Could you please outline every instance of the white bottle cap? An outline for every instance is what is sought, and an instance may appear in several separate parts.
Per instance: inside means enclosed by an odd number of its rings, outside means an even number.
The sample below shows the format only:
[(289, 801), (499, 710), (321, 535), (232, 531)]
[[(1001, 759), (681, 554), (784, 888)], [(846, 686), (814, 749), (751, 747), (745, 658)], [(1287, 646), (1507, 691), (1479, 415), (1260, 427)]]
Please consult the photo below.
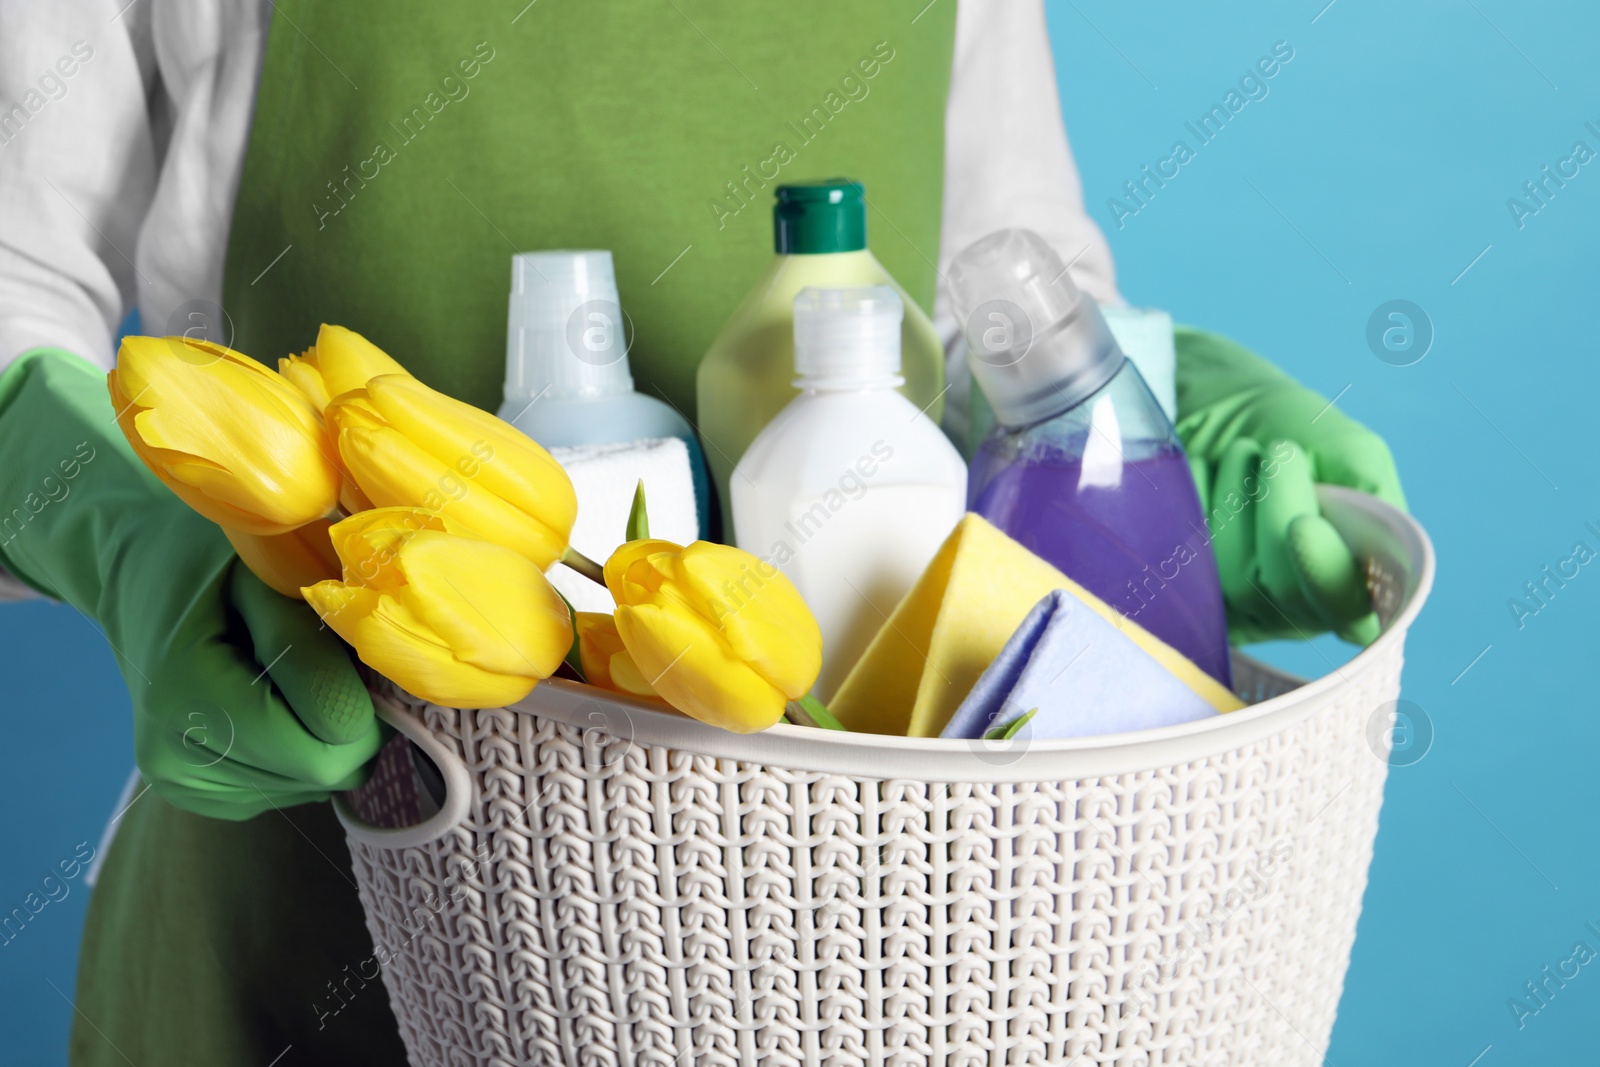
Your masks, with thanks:
[(805, 384), (900, 384), (902, 303), (893, 287), (879, 286), (836, 289), (806, 288), (794, 300), (794, 347), (796, 372)]
[(508, 401), (543, 396), (554, 398), (578, 398), (633, 391), (627, 356), (630, 331), (619, 303), (611, 253), (606, 250), (557, 251), (516, 254), (512, 261), (512, 281), (508, 315), (505, 396)]

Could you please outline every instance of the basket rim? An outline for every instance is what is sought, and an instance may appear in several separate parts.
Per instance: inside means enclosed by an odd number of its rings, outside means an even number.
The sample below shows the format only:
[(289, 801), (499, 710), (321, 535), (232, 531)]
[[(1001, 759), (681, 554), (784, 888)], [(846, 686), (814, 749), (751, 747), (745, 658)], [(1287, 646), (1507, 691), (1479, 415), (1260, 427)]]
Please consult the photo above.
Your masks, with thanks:
[(540, 684), (527, 698), (506, 710), (553, 718), (575, 727), (602, 729), (613, 737), (663, 746), (700, 755), (881, 779), (908, 777), (928, 781), (1020, 782), (1136, 772), (1192, 761), (1241, 746), (1287, 728), (1314, 712), (1334, 692), (1355, 684), (1402, 649), (1407, 630), (1423, 606), (1433, 583), (1436, 559), (1425, 530), (1408, 515), (1364, 493), (1321, 484), (1316, 488), (1331, 522), (1360, 551), (1388, 550), (1409, 566), (1404, 601), (1381, 635), (1343, 666), (1280, 695), (1236, 711), (1175, 726), (1078, 738), (993, 742), (826, 731), (780, 723), (757, 733), (737, 734), (692, 719), (648, 701), (556, 678)]

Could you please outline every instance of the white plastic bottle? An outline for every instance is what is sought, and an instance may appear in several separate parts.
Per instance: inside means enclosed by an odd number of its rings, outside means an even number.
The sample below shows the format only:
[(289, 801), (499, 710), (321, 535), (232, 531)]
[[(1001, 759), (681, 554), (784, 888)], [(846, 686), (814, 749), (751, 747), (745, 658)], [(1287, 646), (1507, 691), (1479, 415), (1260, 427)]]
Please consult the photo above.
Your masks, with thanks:
[(966, 510), (966, 465), (933, 420), (899, 393), (902, 302), (892, 287), (876, 286), (844, 289), (806, 288), (794, 300), (794, 361), (800, 393), (757, 436), (739, 462), (730, 481), (736, 544), (779, 568), (793, 582), (816, 617), (823, 637), (823, 668), (814, 692), (827, 701), (896, 605), (915, 582)]
[(868, 249), (865, 191), (861, 183), (842, 178), (780, 185), (774, 193), (774, 259), (726, 322), (707, 351), (697, 370), (697, 427), (705, 443), (725, 541), (732, 539), (731, 471), (758, 434), (795, 395), (789, 380), (794, 298), (806, 287), (833, 288), (886, 285), (895, 288), (903, 303), (902, 364), (903, 393), (938, 422), (943, 408), (945, 351), (939, 333), (928, 317)]
[[(549, 449), (586, 449), (676, 438), (684, 443), (697, 516), (696, 530), (663, 531), (659, 536), (705, 535), (709, 529), (709, 484), (702, 449), (692, 426), (668, 404), (635, 390), (627, 354), (631, 338), (619, 300), (611, 253), (606, 250), (552, 250), (514, 255), (508, 317), (506, 379), (500, 417)], [(607, 530), (622, 531), (637, 479), (676, 461), (642, 448), (610, 449), (613, 486), (578, 486), (581, 524), (601, 510), (607, 513)], [(652, 517), (663, 490), (678, 492), (680, 479), (672, 476), (651, 498)]]

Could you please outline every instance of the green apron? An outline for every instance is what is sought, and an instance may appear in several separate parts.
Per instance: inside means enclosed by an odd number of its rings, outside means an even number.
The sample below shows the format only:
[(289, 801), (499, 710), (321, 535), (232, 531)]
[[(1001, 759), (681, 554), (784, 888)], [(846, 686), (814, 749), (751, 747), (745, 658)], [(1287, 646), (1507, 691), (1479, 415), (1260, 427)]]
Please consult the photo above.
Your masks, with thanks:
[[(772, 255), (771, 193), (783, 181), (844, 175), (866, 182), (873, 251), (915, 298), (932, 307), (942, 195), (944, 110), (953, 52), (955, 0), (755, 5), (728, 0), (399, 0), (381, 5), (339, 0), (281, 0), (276, 4), (226, 260), (224, 299), (237, 348), (267, 362), (311, 344), (321, 321), (358, 329), (431, 385), (492, 412), (500, 404), (510, 255), (543, 248), (610, 248), (636, 337), (630, 356), (636, 385), (694, 417), (694, 373), (701, 354)], [(395, 1064), (404, 1057), (381, 982), (363, 981), (372, 955), (339, 826), (325, 803), (232, 824), (184, 814), (147, 792), (123, 819), (91, 903), (81, 955), (73, 1064), (272, 1064)]]
[(433, 386), (492, 412), (501, 403), (511, 254), (554, 247), (612, 249), (622, 305), (635, 325), (632, 370), (641, 392), (660, 393), (693, 419), (696, 367), (723, 322), (771, 260), (773, 188), (782, 181), (842, 174), (865, 181), (871, 207), (871, 244), (879, 259), (925, 308), (932, 308), (942, 196), (944, 110), (952, 57), (954, 4), (923, 1), (757, 5), (720, 0), (399, 2), (373, 7), (345, 2), (281, 4), (267, 55), (227, 259), (225, 301), (239, 349), (270, 363), (311, 343), (321, 321), (356, 328)]

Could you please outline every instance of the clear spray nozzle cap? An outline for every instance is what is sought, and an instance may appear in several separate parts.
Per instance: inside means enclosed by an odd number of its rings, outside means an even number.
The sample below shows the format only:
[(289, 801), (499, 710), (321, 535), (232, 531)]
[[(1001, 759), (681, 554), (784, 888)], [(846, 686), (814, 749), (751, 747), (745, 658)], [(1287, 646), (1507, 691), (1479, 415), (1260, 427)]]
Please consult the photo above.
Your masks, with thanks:
[(898, 379), (901, 366), (901, 327), (904, 311), (900, 297), (891, 286), (843, 288), (805, 288), (793, 300), (795, 371), (806, 382), (863, 383)]
[(627, 356), (632, 330), (619, 302), (611, 253), (606, 250), (559, 250), (516, 254), (512, 260), (512, 280), (507, 323), (506, 398), (576, 398), (631, 391), (633, 387)]
[(980, 239), (955, 257), (949, 272), (953, 301), (967, 341), (969, 367), (1000, 422), (1009, 426), (1025, 425), (1053, 415), (1081, 402), (1108, 382), (1126, 360), (1095, 303), (1071, 281), (1066, 264), (1041, 236), (1026, 229), (1007, 229)]

